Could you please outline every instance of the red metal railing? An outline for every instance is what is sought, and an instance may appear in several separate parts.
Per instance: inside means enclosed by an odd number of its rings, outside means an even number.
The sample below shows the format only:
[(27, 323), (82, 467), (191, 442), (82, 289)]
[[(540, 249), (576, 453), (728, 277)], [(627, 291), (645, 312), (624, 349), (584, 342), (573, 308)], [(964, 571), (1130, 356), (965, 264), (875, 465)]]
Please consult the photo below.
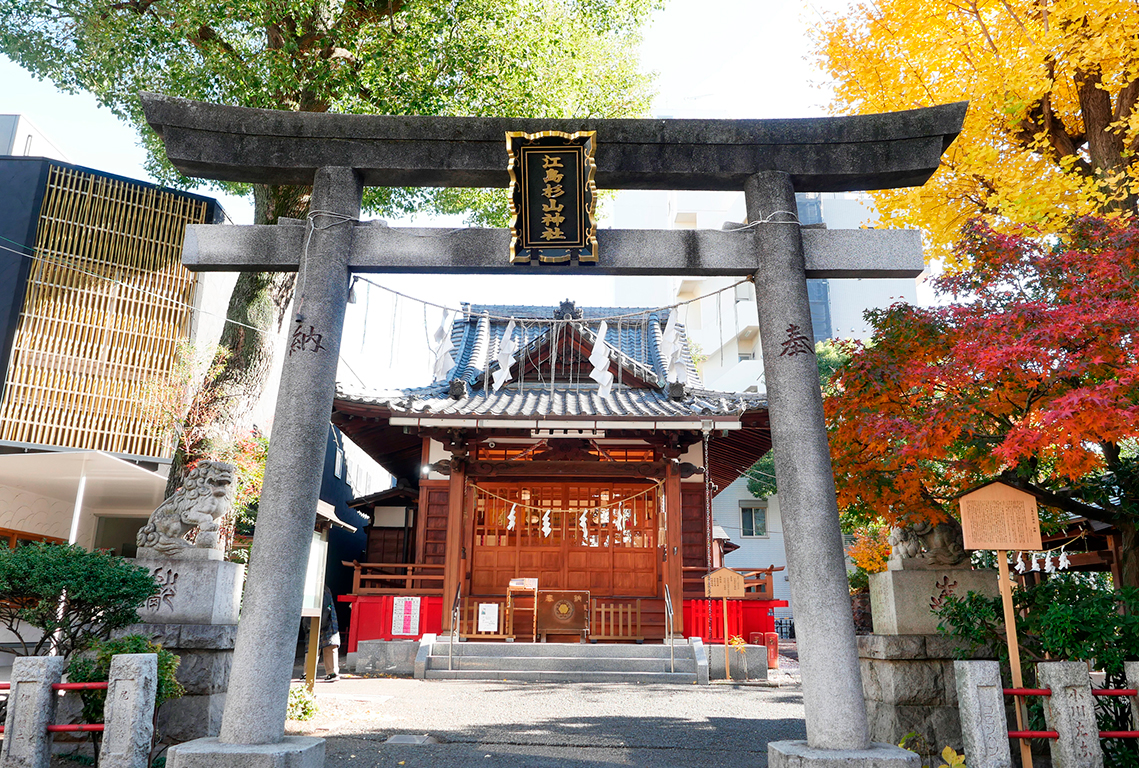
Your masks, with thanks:
[[(1059, 739), (1059, 734), (1055, 731), (1008, 731), (1009, 738), (1036, 738)], [(1133, 697), (1139, 695), (1139, 689), (1092, 689), (1091, 693), (1095, 696), (1112, 697)], [(1002, 692), (1006, 695), (1023, 696), (1039, 696), (1046, 697), (1052, 695), (1052, 691), (1048, 689), (1004, 688)], [(1139, 738), (1139, 730), (1131, 730), (1129, 731), (1099, 731), (1099, 738), (1103, 739), (1124, 738)]]
[[(104, 732), (104, 723), (95, 724), (50, 724), (46, 727), (47, 732), (55, 733), (60, 732)], [(109, 687), (107, 682), (83, 682), (79, 683), (57, 683), (52, 685), (52, 690), (63, 691), (105, 690)], [(0, 683), (0, 690), (10, 690), (11, 683)], [(4, 726), (0, 724), (0, 734), (4, 733)]]

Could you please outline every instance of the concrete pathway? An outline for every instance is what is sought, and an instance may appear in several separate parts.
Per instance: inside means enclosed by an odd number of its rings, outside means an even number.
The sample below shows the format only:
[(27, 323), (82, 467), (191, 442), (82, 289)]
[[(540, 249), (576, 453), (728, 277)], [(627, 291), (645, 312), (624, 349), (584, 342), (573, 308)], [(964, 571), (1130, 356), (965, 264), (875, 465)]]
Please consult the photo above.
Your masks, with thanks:
[[(746, 685), (675, 685), (506, 683), (345, 677), (336, 682), (316, 684), (320, 713), (313, 721), (289, 723), (289, 732), (327, 738), (326, 768), (369, 768), (373, 766), (398, 766), (427, 768), (526, 766), (537, 768), (584, 768), (588, 766), (627, 766), (703, 768), (766, 767), (766, 743), (773, 740), (805, 738), (800, 688), (788, 677), (786, 686), (777, 688)], [(384, 744), (391, 736), (428, 736), (434, 743), (418, 745)]]

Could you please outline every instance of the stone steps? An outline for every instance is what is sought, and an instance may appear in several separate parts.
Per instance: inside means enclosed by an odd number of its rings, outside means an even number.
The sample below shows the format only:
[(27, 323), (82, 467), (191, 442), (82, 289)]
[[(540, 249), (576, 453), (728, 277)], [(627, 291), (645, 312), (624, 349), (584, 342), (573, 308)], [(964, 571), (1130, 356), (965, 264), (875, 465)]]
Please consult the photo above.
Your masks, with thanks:
[(481, 642), (463, 642), (455, 644), (452, 655), (450, 642), (428, 642), (426, 637), (420, 646), (416, 662), (416, 677), (426, 679), (511, 680), (538, 682), (616, 682), (685, 684), (706, 683), (708, 666), (702, 643), (677, 643), (673, 649), (674, 663), (670, 663), (670, 646), (659, 644), (497, 643)]
[[(563, 643), (495, 642), (462, 641), (455, 645), (455, 655), (462, 653), (469, 656), (527, 657), (632, 658), (662, 658), (668, 659), (668, 646), (663, 644)], [(447, 656), (449, 644), (446, 638), (440, 638), (433, 646), (433, 654)], [(684, 654), (691, 658), (692, 653), (687, 642), (682, 640), (675, 645), (677, 658)]]
[[(632, 673), (651, 672), (658, 673), (671, 671), (668, 658), (573, 657), (545, 657), (475, 656), (457, 654), (450, 660), (446, 655), (432, 656), (428, 659), (427, 671), (447, 670), (449, 662), (454, 670), (530, 671), (537, 668), (560, 672), (627, 672)], [(676, 658), (675, 670), (695, 675), (695, 662), (688, 653), (686, 658)]]
[(535, 670), (526, 671), (516, 670), (510, 671), (450, 670), (428, 670), (427, 679), (448, 680), (505, 680), (525, 682), (598, 683), (631, 683), (644, 684), (655, 683), (691, 685), (697, 683), (696, 673), (640, 672), (589, 672), (585, 671), (571, 672)]

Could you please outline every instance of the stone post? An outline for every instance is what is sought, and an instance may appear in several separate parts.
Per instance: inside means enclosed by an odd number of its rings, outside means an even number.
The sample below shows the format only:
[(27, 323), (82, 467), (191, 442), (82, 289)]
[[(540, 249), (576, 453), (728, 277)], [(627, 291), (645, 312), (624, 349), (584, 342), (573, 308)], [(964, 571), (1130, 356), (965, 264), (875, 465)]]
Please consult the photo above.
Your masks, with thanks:
[(859, 666), (831, 462), (823, 412), (796, 201), (790, 175), (776, 170), (757, 173), (745, 181), (745, 201), (757, 251), (755, 286), (773, 447), (801, 668), (807, 742), (777, 742), (768, 746), (771, 766), (839, 760), (825, 752), (842, 750), (846, 755), (839, 764), (855, 765), (856, 754), (878, 762), (898, 760), (898, 764), (918, 764), (918, 755), (889, 745), (871, 745)]
[(955, 661), (953, 666), (955, 675), (956, 687), (965, 757), (970, 768), (1011, 768), (1012, 762), (999, 661)]
[(42, 657), (18, 657), (13, 660), (3, 742), (0, 748), (0, 768), (49, 768), (52, 736), (46, 729), (54, 720), (57, 698), (51, 686), (60, 682), (64, 666), (64, 658), (56, 656)]
[[(316, 224), (311, 224), (296, 283), (295, 306), (279, 389), (259, 514), (234, 653), (232, 673), (219, 736), (221, 744), (261, 745), (282, 743), (308, 553), (314, 525), (333, 397), (348, 286), (347, 264), (353, 235), (353, 220), (359, 215), (362, 193), (361, 177), (349, 167), (324, 167), (316, 171), (311, 206)], [(198, 750), (183, 749), (187, 758)]]
[[(1124, 663), (1125, 671), (1126, 687), (1135, 690), (1139, 690), (1139, 661), (1128, 661)], [(1133, 721), (1133, 727), (1139, 728), (1139, 696), (1130, 697)]]
[(154, 712), (157, 684), (157, 654), (121, 654), (113, 657), (108, 678), (108, 686), (104, 709), (104, 736), (99, 758), (100, 768), (148, 768), (154, 725)]
[(1044, 662), (1037, 665), (1038, 683), (1043, 687), (1051, 689), (1052, 693), (1046, 700), (1044, 709), (1047, 726), (1059, 734), (1059, 738), (1049, 740), (1053, 768), (1103, 768), (1103, 755), (1100, 742), (1089, 673), (1086, 661), (1068, 662)]

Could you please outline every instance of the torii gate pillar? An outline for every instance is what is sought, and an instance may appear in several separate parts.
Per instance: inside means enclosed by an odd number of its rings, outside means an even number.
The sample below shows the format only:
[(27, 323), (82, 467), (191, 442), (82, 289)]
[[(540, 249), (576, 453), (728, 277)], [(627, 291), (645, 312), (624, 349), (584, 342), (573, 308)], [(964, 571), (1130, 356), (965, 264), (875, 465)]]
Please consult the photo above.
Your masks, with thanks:
[(917, 764), (917, 755), (890, 745), (871, 744), (851, 610), (842, 539), (820, 389), (805, 271), (805, 261), (791, 176), (775, 170), (752, 175), (745, 183), (745, 199), (749, 222), (756, 225), (755, 243), (758, 261), (755, 284), (773, 449), (801, 668), (807, 740), (769, 743), (769, 766), (798, 765), (806, 758), (843, 765)]

